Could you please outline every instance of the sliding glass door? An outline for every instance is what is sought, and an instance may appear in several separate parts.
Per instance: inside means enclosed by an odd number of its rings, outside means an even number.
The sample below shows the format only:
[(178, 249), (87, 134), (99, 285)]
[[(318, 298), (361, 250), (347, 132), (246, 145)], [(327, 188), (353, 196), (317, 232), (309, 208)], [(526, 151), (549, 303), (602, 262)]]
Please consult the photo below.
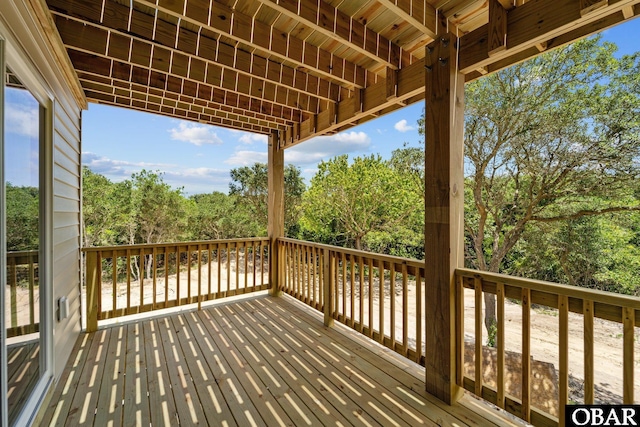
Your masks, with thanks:
[(22, 77), (7, 63), (2, 71), (2, 109), (3, 123), (0, 145), (2, 152), (2, 205), (2, 235), (0, 251), (6, 273), (2, 280), (3, 290), (2, 355), (2, 419), (0, 424), (12, 426), (22, 424), (31, 419), (33, 413), (24, 413), (34, 410), (33, 398), (36, 390), (41, 387), (43, 378), (48, 371), (46, 353), (47, 338), (46, 334), (47, 308), (44, 297), (46, 285), (42, 274), (47, 255), (43, 250), (45, 214), (43, 163), (45, 116), (45, 109), (24, 83)]

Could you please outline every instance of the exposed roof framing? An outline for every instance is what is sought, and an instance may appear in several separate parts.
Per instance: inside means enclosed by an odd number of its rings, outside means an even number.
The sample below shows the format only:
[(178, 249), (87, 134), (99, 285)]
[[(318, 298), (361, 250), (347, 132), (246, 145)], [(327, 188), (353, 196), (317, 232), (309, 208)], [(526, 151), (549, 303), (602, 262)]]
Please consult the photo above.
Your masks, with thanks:
[(425, 62), (425, 46), (448, 32), (459, 37), (458, 68), (469, 81), (640, 15), (639, 0), (356, 0), (34, 0), (46, 4), (88, 100), (264, 134), (280, 130), (280, 147), (290, 147), (314, 136), (338, 132), (424, 98), (425, 74), (432, 65)]

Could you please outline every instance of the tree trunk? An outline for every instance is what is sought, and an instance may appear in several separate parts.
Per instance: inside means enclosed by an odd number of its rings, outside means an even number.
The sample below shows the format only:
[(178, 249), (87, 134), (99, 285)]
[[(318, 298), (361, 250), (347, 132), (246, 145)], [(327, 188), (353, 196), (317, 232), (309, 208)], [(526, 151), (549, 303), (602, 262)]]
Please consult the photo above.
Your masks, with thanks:
[(362, 237), (359, 236), (355, 238), (355, 249), (359, 250), (363, 250), (361, 248), (361, 245)]

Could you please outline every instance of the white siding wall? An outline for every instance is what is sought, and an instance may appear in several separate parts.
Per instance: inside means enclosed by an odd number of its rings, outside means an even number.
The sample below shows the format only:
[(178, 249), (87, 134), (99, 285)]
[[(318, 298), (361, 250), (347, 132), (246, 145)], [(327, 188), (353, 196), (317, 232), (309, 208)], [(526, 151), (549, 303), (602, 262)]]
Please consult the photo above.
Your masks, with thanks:
[[(52, 252), (50, 256), (52, 261), (50, 291), (52, 308), (49, 320), (53, 327), (53, 374), (56, 382), (62, 372), (81, 330), (81, 251), (81, 110), (86, 105), (76, 80), (63, 78), (70, 75), (62, 63), (69, 60), (59, 54), (65, 50), (57, 49), (57, 34), (47, 13), (42, 13), (45, 3), (38, 0), (0, 0), (0, 35), (6, 39), (7, 51), (20, 61), (33, 86), (41, 88), (40, 96), (48, 99), (52, 129), (48, 148), (52, 166), (46, 179), (53, 198), (47, 203), (51, 208), (50, 235)], [(57, 300), (64, 295), (69, 299), (70, 313), (68, 318), (58, 322), (56, 316)]]
[(81, 261), (79, 248), (81, 244), (80, 223), (80, 206), (81, 200), (80, 185), (81, 171), (80, 167), (81, 161), (80, 155), (81, 151), (80, 137), (81, 131), (80, 110), (56, 101), (53, 120), (54, 129), (53, 136), (53, 241), (53, 302), (66, 295), (70, 306), (70, 317), (64, 321), (54, 323), (54, 374), (57, 379), (64, 368), (81, 328), (80, 269)]

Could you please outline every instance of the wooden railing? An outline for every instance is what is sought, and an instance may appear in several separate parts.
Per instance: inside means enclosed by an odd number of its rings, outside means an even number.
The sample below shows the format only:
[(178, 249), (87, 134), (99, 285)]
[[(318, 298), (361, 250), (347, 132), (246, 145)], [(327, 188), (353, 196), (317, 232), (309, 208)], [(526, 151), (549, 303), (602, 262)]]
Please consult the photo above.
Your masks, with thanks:
[(97, 330), (97, 321), (161, 309), (204, 302), (220, 298), (268, 289), (269, 238), (249, 238), (213, 241), (83, 248), (86, 259), (87, 331)]
[(280, 290), (293, 296), (325, 314), (325, 319), (334, 319), (377, 341), (383, 345), (412, 360), (424, 365), (423, 337), (424, 333), (424, 290), (424, 262), (420, 261), (283, 238), (278, 240), (280, 279)]
[(9, 292), (6, 299), (10, 306), (10, 317), (7, 321), (7, 337), (12, 337), (34, 333), (39, 331), (39, 311), (38, 309), (39, 301), (37, 289), (39, 283), (38, 278), (38, 250), (30, 251), (16, 251), (7, 253), (7, 284), (5, 292)]
[[(458, 286), (457, 293), (457, 336), (458, 342), (457, 383), (464, 388), (535, 425), (563, 425), (566, 404), (571, 403), (569, 399), (569, 382), (570, 368), (583, 362), (584, 370), (575, 374), (583, 377), (584, 403), (589, 404), (598, 403), (594, 396), (594, 360), (597, 355), (594, 349), (594, 318), (619, 324), (621, 339), (620, 360), (605, 360), (604, 371), (611, 371), (616, 362), (622, 362), (622, 380), (621, 401), (606, 403), (634, 404), (634, 345), (634, 335), (638, 333), (635, 327), (640, 326), (640, 299), (623, 295), (466, 269), (457, 269), (456, 274)], [(540, 391), (533, 388), (532, 362), (536, 356), (537, 344), (532, 341), (532, 331), (535, 324), (531, 317), (537, 314), (536, 310), (547, 310), (546, 316), (557, 316), (557, 326), (558, 364), (553, 371), (557, 373), (557, 415), (553, 415), (541, 408), (533, 408), (533, 402)], [(520, 382), (519, 399), (509, 394), (505, 387), (507, 373), (513, 375), (505, 365), (506, 342), (520, 347)], [(487, 348), (483, 340), (487, 333), (483, 320), (483, 301), (485, 292), (496, 296), (495, 349)], [(474, 323), (473, 360), (465, 360), (464, 315), (466, 305), (473, 305)], [(494, 385), (485, 384), (487, 367), (493, 361), (496, 365)], [(507, 325), (512, 329), (519, 328), (520, 343), (507, 339), (505, 329)], [(569, 350), (570, 338), (581, 342), (577, 350)], [(473, 376), (465, 374), (465, 363), (473, 365)], [(547, 334), (547, 341), (556, 341), (555, 332), (541, 331)], [(520, 317), (505, 315), (507, 306), (512, 313), (520, 311)], [(488, 356), (495, 355), (496, 361), (486, 360)], [(465, 289), (468, 296), (469, 304), (465, 304)]]

